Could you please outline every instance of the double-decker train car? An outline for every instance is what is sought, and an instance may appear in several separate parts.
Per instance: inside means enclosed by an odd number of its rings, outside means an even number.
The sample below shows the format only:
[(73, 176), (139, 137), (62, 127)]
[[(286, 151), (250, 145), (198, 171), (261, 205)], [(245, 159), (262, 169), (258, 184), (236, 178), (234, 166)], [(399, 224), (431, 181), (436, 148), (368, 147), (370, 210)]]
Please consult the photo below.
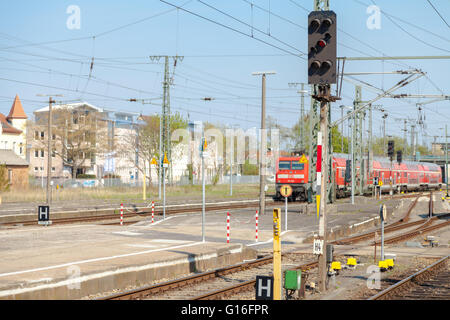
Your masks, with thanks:
[[(372, 165), (373, 170), (371, 174), (367, 173), (367, 181), (364, 189), (372, 188), (375, 178), (381, 181), (380, 186), (382, 192), (389, 192), (391, 188), (391, 180), (393, 192), (419, 191), (435, 189), (439, 189), (442, 184), (442, 173), (441, 169), (438, 165), (431, 163), (405, 161), (399, 164), (395, 161), (391, 163), (388, 158), (374, 158)], [(294, 201), (296, 200), (303, 201), (307, 200), (309, 161), (300, 161), (301, 157), (297, 156), (286, 156), (279, 158), (277, 162), (275, 179), (276, 185), (276, 192), (275, 199), (279, 201), (282, 197), (280, 193), (280, 187), (287, 184), (292, 187), (293, 192), (289, 200)], [(351, 191), (351, 179), (349, 163), (348, 159), (340, 155), (333, 155), (333, 164), (334, 180), (336, 188), (336, 197), (341, 198), (349, 195)], [(356, 179), (361, 175), (359, 165), (355, 165), (355, 171)]]

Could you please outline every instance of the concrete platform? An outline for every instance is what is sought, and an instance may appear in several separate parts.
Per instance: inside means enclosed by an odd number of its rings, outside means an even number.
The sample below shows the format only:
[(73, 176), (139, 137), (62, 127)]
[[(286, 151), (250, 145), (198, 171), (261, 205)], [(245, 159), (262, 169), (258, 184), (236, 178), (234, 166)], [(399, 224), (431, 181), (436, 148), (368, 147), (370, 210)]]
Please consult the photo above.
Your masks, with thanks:
[(156, 233), (158, 228), (165, 229), (165, 224), (170, 224), (170, 218), (150, 226), (129, 226), (73, 225), (45, 227), (41, 226), (20, 228), (0, 231), (0, 252), (2, 256), (0, 263), (0, 299), (78, 299), (101, 292), (110, 292), (114, 290), (125, 290), (129, 285), (137, 286), (150, 284), (194, 272), (200, 272), (256, 258), (256, 251), (239, 244), (212, 243), (172, 238)]
[[(231, 212), (231, 244), (226, 244), (226, 211), (222, 210), (206, 213), (206, 242), (201, 242), (201, 213), (172, 215), (164, 220), (157, 216), (154, 225), (148, 218), (131, 225), (104, 225), (88, 224), (23, 227), (0, 230), (0, 299), (78, 299), (95, 296), (100, 293), (111, 293), (180, 277), (193, 272), (205, 271), (256, 258), (258, 251), (272, 247), (272, 204), (269, 204), (265, 213), (259, 216), (259, 241), (255, 243), (255, 211), (251, 209), (236, 209)], [(334, 211), (330, 211), (328, 222), (330, 229), (342, 227), (352, 230), (354, 225), (368, 227), (375, 223), (380, 201), (368, 199), (351, 207), (348, 202), (341, 202), (334, 205)], [(305, 213), (301, 204), (289, 204), (288, 213), (288, 230), (282, 232), (282, 246), (286, 248), (304, 243), (319, 228), (315, 212)], [(398, 200), (386, 200), (390, 217), (397, 218), (402, 216), (412, 199)], [(309, 254), (313, 247), (309, 244), (302, 244)], [(282, 231), (285, 226), (284, 209), (282, 206)]]

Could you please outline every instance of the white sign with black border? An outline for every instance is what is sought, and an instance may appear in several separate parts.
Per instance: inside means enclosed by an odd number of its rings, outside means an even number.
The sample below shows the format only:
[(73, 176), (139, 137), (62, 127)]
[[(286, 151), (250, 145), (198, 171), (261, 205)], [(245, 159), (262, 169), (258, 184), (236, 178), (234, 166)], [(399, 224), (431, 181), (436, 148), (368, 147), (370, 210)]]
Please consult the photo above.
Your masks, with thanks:
[(313, 254), (315, 254), (319, 255), (323, 254), (323, 245), (324, 241), (320, 239), (315, 239), (313, 245)]
[(51, 224), (53, 223), (49, 220), (50, 218), (50, 211), (49, 206), (38, 206), (38, 224), (41, 225), (46, 225), (46, 226)]

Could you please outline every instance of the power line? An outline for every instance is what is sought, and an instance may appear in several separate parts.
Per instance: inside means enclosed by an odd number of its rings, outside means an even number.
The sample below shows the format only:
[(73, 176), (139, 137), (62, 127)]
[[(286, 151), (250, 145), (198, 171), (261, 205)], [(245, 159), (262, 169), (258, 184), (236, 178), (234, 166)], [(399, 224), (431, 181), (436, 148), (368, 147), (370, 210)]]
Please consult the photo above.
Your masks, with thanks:
[(439, 16), (450, 29), (450, 26), (442, 16), (439, 12), (434, 6), (431, 2), (432, 1), (428, 0), (427, 1), (430, 5), (436, 12)]
[(185, 9), (168, 2), (164, 0), (160, 0), (160, 1), (186, 12), (190, 14), (198, 17), (205, 20), (220, 26), (235, 32), (253, 39), (282, 51), (299, 58), (305, 60), (307, 59), (302, 56), (294, 53), (290, 51), (283, 48), (277, 46), (261, 39), (255, 37), (244, 32), (231, 27), (213, 20), (208, 18), (201, 15)]
[(201, 0), (197, 0), (197, 1), (210, 8), (221, 13), (222, 14), (251, 28), (265, 35), (270, 37), (283, 44), (303, 54), (303, 55), (307, 55), (306, 54), (300, 50), (281, 40), (273, 36), (269, 33), (267, 33), (241, 20), (234, 17), (233, 16), (206, 3)]

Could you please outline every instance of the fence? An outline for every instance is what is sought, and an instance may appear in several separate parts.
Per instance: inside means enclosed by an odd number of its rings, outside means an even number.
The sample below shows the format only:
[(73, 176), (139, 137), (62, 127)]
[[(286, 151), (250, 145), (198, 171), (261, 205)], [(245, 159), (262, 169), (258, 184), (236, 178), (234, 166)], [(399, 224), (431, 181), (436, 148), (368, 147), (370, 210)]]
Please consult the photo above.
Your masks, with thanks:
[[(60, 188), (89, 188), (94, 187), (98, 188), (111, 187), (142, 187), (142, 180), (124, 183), (120, 178), (88, 179), (74, 179), (52, 178), (53, 188), (59, 187)], [(259, 184), (259, 176), (232, 176), (232, 184)], [(45, 188), (47, 184), (47, 177), (38, 178), (30, 177), (28, 185)], [(181, 176), (178, 181), (173, 181), (173, 185), (178, 186), (190, 185), (189, 176)], [(230, 176), (221, 176), (216, 184), (230, 184)], [(213, 177), (209, 176), (205, 176), (205, 184), (212, 184)], [(201, 185), (201, 179), (195, 179), (191, 184), (197, 185)], [(151, 181), (151, 186), (158, 186), (158, 179)], [(150, 185), (149, 180), (146, 185)]]

